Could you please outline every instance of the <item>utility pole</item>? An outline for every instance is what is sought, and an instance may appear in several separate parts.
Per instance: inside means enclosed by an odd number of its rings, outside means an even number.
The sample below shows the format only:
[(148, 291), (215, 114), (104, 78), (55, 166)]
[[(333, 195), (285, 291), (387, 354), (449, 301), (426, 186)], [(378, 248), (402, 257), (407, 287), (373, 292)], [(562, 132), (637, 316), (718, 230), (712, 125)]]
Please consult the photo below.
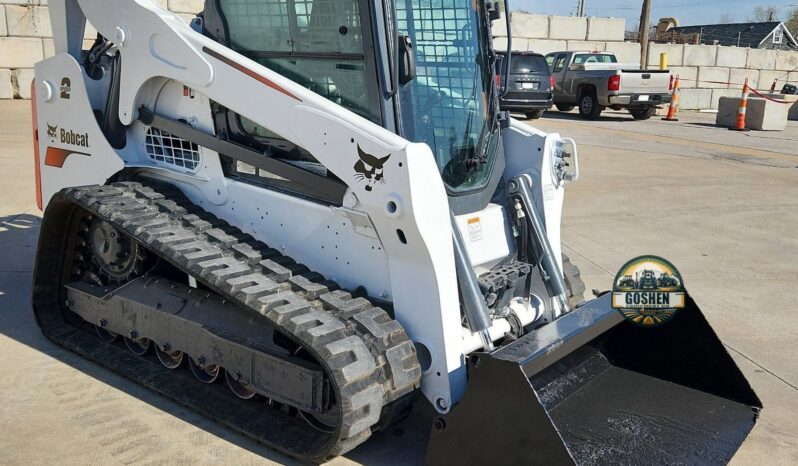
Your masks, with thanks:
[(580, 17), (584, 17), (585, 15), (585, 0), (579, 0), (578, 3), (577, 12), (577, 16)]
[(649, 39), (649, 33), (650, 27), (649, 27), (651, 4), (651, 0), (643, 0), (641, 16), (640, 20), (639, 39), (641, 46), (641, 70), (645, 70), (647, 66)]

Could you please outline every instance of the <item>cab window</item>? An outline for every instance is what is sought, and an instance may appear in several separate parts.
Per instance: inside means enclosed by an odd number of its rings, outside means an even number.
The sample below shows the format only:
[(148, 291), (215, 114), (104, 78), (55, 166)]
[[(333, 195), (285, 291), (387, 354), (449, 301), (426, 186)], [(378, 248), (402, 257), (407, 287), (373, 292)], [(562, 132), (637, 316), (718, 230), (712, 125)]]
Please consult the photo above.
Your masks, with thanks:
[(602, 64), (617, 63), (617, 59), (614, 55), (606, 54), (577, 54), (574, 59), (574, 64), (583, 64), (598, 63)]
[[(372, 104), (373, 94), (364, 53), (364, 34), (362, 30), (358, 0), (267, 0), (263, 1), (239, 0), (218, 0), (220, 9), (224, 16), (231, 48), (340, 105), (374, 122), (380, 122), (379, 107)], [(263, 129), (244, 123), (252, 133), (261, 133)]]
[(567, 57), (565, 56), (567, 55), (559, 55), (556, 60), (553, 70), (553, 72), (560, 72), (564, 69)]

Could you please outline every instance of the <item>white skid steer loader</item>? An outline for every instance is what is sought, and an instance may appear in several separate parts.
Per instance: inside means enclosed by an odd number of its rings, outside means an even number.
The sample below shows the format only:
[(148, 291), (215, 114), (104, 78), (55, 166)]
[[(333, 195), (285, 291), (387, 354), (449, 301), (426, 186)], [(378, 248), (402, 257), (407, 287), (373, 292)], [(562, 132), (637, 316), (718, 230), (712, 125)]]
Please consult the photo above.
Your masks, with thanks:
[[(752, 429), (761, 404), (693, 302), (668, 325), (646, 330), (627, 323), (605, 295), (586, 303), (578, 270), (560, 251), (560, 219), (565, 185), (579, 177), (575, 142), (522, 125), (498, 110), (499, 92), (489, 23), (499, 17), (497, 4), (478, 0), (210, 0), (190, 25), (150, 0), (63, 0), (49, 2), (56, 54), (36, 65), (33, 106), (38, 200), (44, 211), (34, 279), (33, 304), (39, 326), (50, 339), (274, 448), (305, 461), (321, 461), (345, 453), (406, 414), (413, 402), (429, 402), (436, 412), (426, 459), (433, 464), (725, 463)], [(88, 21), (99, 33), (84, 50), (84, 30)]]

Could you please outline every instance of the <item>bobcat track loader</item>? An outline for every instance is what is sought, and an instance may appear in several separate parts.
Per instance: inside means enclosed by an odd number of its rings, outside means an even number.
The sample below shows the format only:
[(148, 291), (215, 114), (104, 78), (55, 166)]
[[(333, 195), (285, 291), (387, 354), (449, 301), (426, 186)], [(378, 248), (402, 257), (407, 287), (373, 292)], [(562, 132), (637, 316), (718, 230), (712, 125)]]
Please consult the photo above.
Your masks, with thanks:
[[(693, 301), (668, 325), (652, 329), (636, 328), (611, 307), (607, 294), (585, 303), (579, 271), (560, 251), (560, 219), (565, 185), (579, 178), (575, 143), (521, 124), (501, 113), (489, 22), (499, 17), (497, 5), (480, 0), (210, 0), (190, 25), (150, 0), (65, 0), (49, 2), (56, 54), (36, 65), (33, 106), (37, 194), (44, 211), (34, 277), (33, 308), (44, 334), (57, 343), (289, 455), (311, 463), (344, 454), (405, 415), (414, 402), (429, 403), (436, 412), (426, 458), (432, 464), (727, 463), (752, 428), (761, 404)], [(98, 31), (95, 41), (83, 42), (87, 21)]]

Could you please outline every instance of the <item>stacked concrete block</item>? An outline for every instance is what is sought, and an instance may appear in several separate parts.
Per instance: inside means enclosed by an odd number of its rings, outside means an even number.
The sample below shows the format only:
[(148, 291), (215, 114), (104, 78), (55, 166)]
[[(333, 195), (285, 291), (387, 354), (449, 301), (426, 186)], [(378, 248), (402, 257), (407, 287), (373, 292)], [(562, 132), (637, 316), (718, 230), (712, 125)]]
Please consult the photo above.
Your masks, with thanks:
[(168, 0), (168, 2), (162, 2), (167, 4), (165, 5), (161, 4), (161, 7), (168, 8), (171, 12), (182, 13), (196, 14), (203, 10), (204, 4), (204, 0)]
[(36, 6), (14, 5), (6, 5), (5, 10), (8, 34), (9, 36), (32, 37), (47, 37), (51, 36), (51, 29), (49, 11), (48, 7)]
[(567, 43), (567, 51), (592, 51), (601, 52), (605, 51), (606, 42), (580, 41), (573, 41), (569, 40)]
[(728, 89), (728, 85), (730, 73), (729, 68), (711, 67), (698, 67), (698, 86), (702, 88), (717, 89)]
[(587, 31), (587, 35), (586, 39), (589, 41), (608, 41), (606, 42), (618, 41), (623, 42), (625, 34), (625, 20), (617, 18), (604, 18), (592, 17), (588, 18)]
[(720, 99), (725, 98), (733, 98), (739, 100), (741, 98), (742, 90), (724, 89), (712, 89), (712, 99), (710, 105), (710, 109), (718, 109)]
[(788, 106), (788, 120), (798, 120), (798, 95), (789, 95), (774, 93), (775, 94), (766, 93), (762, 94), (770, 98), (781, 101), (789, 102), (789, 104), (782, 104)]
[(720, 67), (739, 68), (745, 68), (747, 61), (749, 49), (740, 47), (718, 47), (717, 52), (716, 66)]
[(792, 71), (798, 68), (798, 53), (791, 51), (776, 51), (775, 69), (783, 71)]
[(504, 11), (500, 15), (499, 19), (493, 21), (491, 25), (491, 31), (494, 38), (501, 37), (507, 37), (506, 21)]
[(680, 79), (680, 89), (694, 89), (699, 87), (697, 81), (699, 68), (695, 67), (669, 67), (669, 70), (674, 77), (678, 76)]
[(757, 89), (769, 90), (776, 80), (776, 90), (780, 91), (784, 85), (790, 81), (789, 73), (784, 71), (766, 70), (760, 70)]
[(684, 48), (684, 56), (683, 65), (686, 66), (712, 67), (716, 65), (718, 50), (719, 46), (709, 45), (686, 45)]
[(14, 99), (14, 90), (11, 81), (11, 70), (7, 69), (0, 69), (0, 99)]
[(777, 55), (775, 50), (759, 49), (750, 49), (749, 51), (746, 68), (762, 70), (775, 70), (776, 62), (776, 57)]
[(649, 57), (648, 62), (649, 67), (658, 67), (660, 62), (660, 57), (661, 53), (668, 53), (668, 66), (680, 66), (685, 65), (684, 60), (685, 46), (678, 44), (650, 44), (648, 53)]
[(583, 17), (571, 17), (551, 16), (549, 19), (549, 39), (579, 40), (585, 40), (587, 37), (587, 18)]
[[(770, 131), (780, 131), (786, 128), (788, 113), (788, 106), (764, 99), (760, 98), (749, 98), (746, 113), (746, 128), (755, 130)], [(727, 97), (722, 97), (719, 101), (718, 113), (716, 119), (716, 125), (727, 127), (732, 127), (736, 126), (736, 121), (739, 104), (739, 98)]]
[(568, 41), (560, 40), (552, 40), (530, 39), (528, 41), (528, 51), (539, 53), (544, 55), (555, 52), (563, 51), (567, 49)]
[[(528, 39), (516, 37), (512, 37), (512, 51), (528, 51)], [(495, 50), (500, 51), (506, 51), (507, 47), (507, 37), (498, 37), (494, 39), (493, 43)]]
[(511, 13), (511, 26), (513, 37), (521, 37), (531, 39), (544, 39), (549, 38), (549, 17), (547, 16), (516, 12)]
[(34, 78), (34, 69), (18, 69), (12, 71), (11, 81), (16, 93), (16, 97), (23, 99), (31, 99), (31, 84)]
[(680, 93), (680, 108), (686, 110), (693, 110), (708, 109), (711, 107), (712, 99), (712, 89), (683, 89)]
[(758, 89), (770, 86), (770, 82), (766, 83), (760, 83), (759, 76), (760, 78), (760, 71), (758, 70), (731, 68), (729, 76), (729, 83), (728, 88), (731, 89), (741, 90), (747, 78), (748, 82), (748, 85), (754, 89)]
[(34, 64), (43, 59), (42, 40), (38, 38), (4, 37), (0, 37), (0, 67), (13, 69), (20, 68), (32, 68)]
[(5, 12), (5, 8), (1, 5), (0, 6), (0, 36), (7, 36), (8, 34), (6, 16)]
[(55, 49), (54, 40), (50, 38), (46, 38), (42, 40), (43, 54), (44, 59), (49, 58), (55, 55)]
[(614, 53), (620, 63), (639, 64), (641, 52), (641, 46), (639, 43), (627, 42), (608, 42), (607, 41), (605, 51)]

